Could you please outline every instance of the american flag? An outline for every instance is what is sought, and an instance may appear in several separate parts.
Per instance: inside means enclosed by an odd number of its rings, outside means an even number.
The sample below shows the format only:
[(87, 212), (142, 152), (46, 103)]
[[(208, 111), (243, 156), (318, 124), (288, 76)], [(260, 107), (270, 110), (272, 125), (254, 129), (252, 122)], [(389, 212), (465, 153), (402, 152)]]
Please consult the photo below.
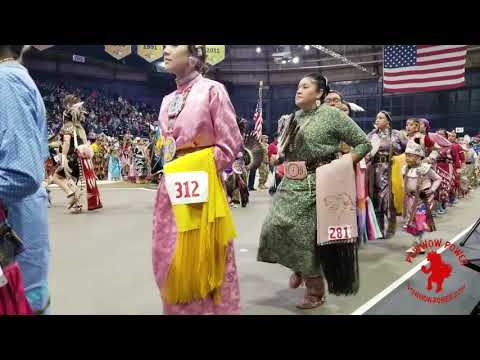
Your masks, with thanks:
[(384, 87), (384, 92), (418, 92), (442, 90), (463, 87), (465, 83), (465, 74), (466, 52), (467, 46), (463, 45), (384, 45), (384, 71), (383, 75)]
[(260, 86), (259, 93), (259, 97), (256, 108), (253, 118), (255, 126), (255, 130), (254, 131), (256, 135), (257, 140), (261, 140), (260, 139), (262, 135), (262, 125), (263, 121), (262, 114), (262, 97), (261, 84)]

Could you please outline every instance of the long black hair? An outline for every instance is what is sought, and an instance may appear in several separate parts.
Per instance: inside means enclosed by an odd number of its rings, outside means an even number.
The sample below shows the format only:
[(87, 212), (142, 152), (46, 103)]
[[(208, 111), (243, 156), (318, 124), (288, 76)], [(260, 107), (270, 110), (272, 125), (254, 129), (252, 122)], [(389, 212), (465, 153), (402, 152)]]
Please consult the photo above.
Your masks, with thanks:
[(328, 84), (328, 80), (326, 77), (319, 73), (312, 73), (305, 76), (306, 77), (311, 78), (317, 85), (317, 89), (319, 92), (323, 90), (323, 93), (320, 99), (321, 104), (330, 91), (329, 85)]
[(352, 114), (352, 110), (349, 102), (345, 101), (344, 102), (343, 99), (341, 104), (345, 105), (347, 107), (348, 111), (348, 115), (350, 118)]
[(19, 58), (21, 54), (24, 47), (24, 45), (0, 45), (0, 49), (3, 50), (10, 50), (15, 56), (15, 58)]
[(392, 125), (392, 117), (390, 112), (383, 110), (379, 111), (379, 112), (384, 114), (388, 121), (389, 121), (390, 125)]

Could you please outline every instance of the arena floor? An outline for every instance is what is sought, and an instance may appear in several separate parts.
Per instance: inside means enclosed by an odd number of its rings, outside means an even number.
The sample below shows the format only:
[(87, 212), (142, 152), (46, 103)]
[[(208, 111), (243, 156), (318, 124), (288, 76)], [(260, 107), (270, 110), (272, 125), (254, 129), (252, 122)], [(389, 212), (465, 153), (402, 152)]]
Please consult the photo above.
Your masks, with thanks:
[[(52, 314), (90, 314), (105, 315), (122, 314), (127, 315), (162, 314), (162, 303), (152, 274), (151, 245), (152, 213), (155, 189), (146, 186), (118, 183), (100, 185), (100, 191), (104, 209), (72, 216), (65, 212), (65, 194), (57, 189), (52, 189), (53, 204), (49, 211), (51, 254), (50, 284), (52, 304)], [(411, 244), (411, 236), (399, 231), (393, 239), (372, 241), (360, 250), (361, 289), (359, 293), (352, 297), (329, 296), (326, 303), (321, 307), (313, 310), (297, 310), (294, 305), (303, 298), (304, 288), (293, 290), (288, 288), (289, 270), (279, 265), (256, 262), (256, 253), (261, 225), (271, 202), (271, 198), (266, 191), (251, 192), (251, 202), (247, 208), (232, 209), (235, 218), (239, 236), (235, 241), (236, 256), (241, 290), (241, 314), (260, 315), (283, 315), (308, 314), (315, 315), (350, 314), (414, 267), (421, 260), (416, 260), (411, 264), (405, 261), (405, 249)], [(437, 219), (438, 231), (432, 234), (435, 238), (451, 239), (475, 221), (478, 216), (480, 207), (480, 189), (448, 210), (448, 214)]]

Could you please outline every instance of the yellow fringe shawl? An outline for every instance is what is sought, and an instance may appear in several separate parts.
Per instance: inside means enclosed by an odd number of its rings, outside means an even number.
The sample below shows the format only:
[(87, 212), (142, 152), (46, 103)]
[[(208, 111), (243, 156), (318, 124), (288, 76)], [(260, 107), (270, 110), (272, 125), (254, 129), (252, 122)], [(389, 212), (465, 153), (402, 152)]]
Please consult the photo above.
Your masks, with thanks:
[(394, 200), (394, 206), (396, 211), (398, 215), (402, 215), (403, 211), (404, 189), (403, 190), (404, 185), (402, 173), (402, 169), (406, 162), (405, 157), (405, 153), (400, 155), (392, 157), (392, 189)]
[(162, 294), (164, 301), (170, 304), (188, 303), (212, 295), (216, 304), (220, 302), (220, 290), (223, 283), (228, 242), (236, 237), (236, 231), (225, 193), (218, 174), (214, 158), (214, 148), (210, 147), (181, 157), (165, 165), (163, 170), (166, 175), (178, 172), (203, 171), (208, 172), (208, 203), (173, 205), (174, 214), (178, 231), (178, 235), (172, 261), (162, 290)]

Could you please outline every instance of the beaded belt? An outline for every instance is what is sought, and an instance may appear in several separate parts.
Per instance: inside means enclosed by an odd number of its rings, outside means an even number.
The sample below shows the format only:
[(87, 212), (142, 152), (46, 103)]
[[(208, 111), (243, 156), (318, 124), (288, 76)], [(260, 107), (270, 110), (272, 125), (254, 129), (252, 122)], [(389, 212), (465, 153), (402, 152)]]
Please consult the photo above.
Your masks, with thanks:
[(306, 178), (308, 173), (315, 173), (316, 169), (319, 167), (330, 163), (332, 161), (319, 161), (306, 165), (306, 161), (286, 161), (285, 164), (285, 177), (292, 180), (302, 180)]

